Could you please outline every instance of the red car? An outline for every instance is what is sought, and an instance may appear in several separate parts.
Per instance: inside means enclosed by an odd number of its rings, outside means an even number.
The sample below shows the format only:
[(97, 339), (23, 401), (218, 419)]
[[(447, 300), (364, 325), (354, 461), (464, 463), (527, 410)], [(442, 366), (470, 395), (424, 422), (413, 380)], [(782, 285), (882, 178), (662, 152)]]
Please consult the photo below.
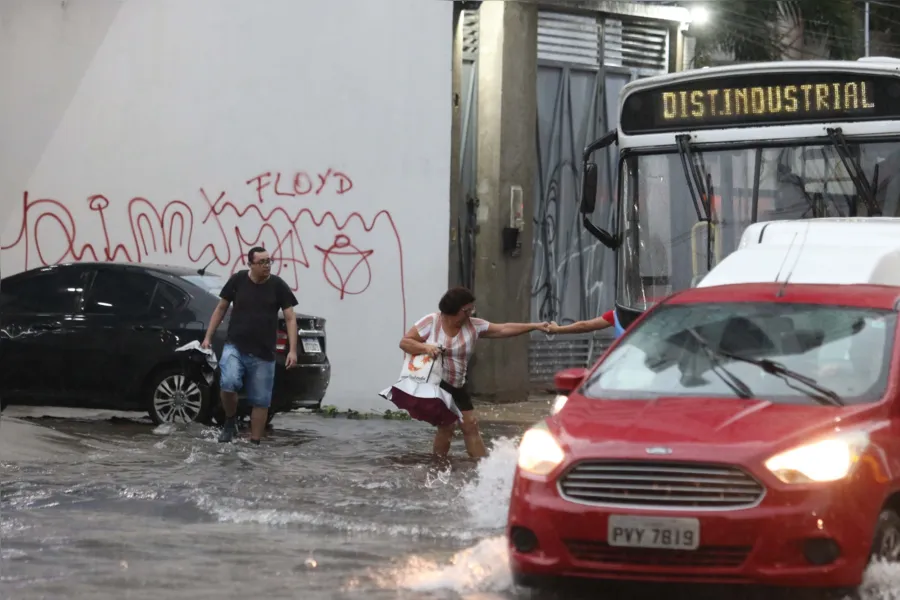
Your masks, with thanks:
[(751, 584), (780, 587), (851, 588), (858, 586), (872, 557), (900, 560), (900, 383), (897, 320), (900, 288), (874, 285), (795, 285), (753, 283), (684, 290), (662, 301), (634, 322), (590, 371), (576, 368), (557, 374), (558, 399), (552, 415), (526, 432), (520, 445), (507, 526), (511, 567), (517, 584), (529, 587), (555, 586), (569, 579)]

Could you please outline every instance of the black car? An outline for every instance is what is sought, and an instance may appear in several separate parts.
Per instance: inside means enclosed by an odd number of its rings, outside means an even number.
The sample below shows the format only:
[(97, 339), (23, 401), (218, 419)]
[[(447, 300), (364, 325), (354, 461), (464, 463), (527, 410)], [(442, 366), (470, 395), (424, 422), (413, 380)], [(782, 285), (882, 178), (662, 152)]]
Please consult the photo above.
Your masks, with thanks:
[[(85, 262), (56, 265), (28, 270), (0, 280), (0, 394), (3, 404), (20, 404), (147, 411), (155, 423), (222, 420), (217, 368), (210, 385), (204, 375), (205, 359), (201, 353), (175, 350), (192, 341), (202, 341), (226, 278), (197, 269), (157, 265)], [(275, 381), (270, 416), (298, 408), (319, 408), (330, 381), (330, 363), (326, 353), (325, 319), (296, 313), (299, 331), (297, 368), (285, 370), (287, 333), (282, 315), (278, 337)], [(218, 358), (222, 354), (230, 311), (214, 336), (213, 349)], [(240, 415), (249, 414), (249, 408), (241, 401)]]

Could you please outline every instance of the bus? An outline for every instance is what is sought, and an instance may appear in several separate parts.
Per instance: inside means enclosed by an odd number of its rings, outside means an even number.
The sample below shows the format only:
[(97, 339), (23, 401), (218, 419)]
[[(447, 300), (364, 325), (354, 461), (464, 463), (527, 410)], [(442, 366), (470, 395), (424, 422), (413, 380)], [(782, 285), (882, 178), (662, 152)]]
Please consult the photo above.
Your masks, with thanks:
[[(828, 217), (900, 216), (900, 60), (871, 56), (857, 61), (793, 61), (740, 64), (687, 71), (642, 79), (626, 84), (618, 100), (618, 128), (589, 144), (583, 152), (580, 210), (583, 227), (604, 246), (616, 252), (615, 311), (618, 332), (625, 328), (657, 300), (696, 284), (722, 259), (735, 250), (745, 229), (755, 222)], [(618, 145), (613, 201), (598, 193), (598, 173), (614, 143)], [(595, 224), (591, 218), (599, 203), (614, 202), (607, 224)]]

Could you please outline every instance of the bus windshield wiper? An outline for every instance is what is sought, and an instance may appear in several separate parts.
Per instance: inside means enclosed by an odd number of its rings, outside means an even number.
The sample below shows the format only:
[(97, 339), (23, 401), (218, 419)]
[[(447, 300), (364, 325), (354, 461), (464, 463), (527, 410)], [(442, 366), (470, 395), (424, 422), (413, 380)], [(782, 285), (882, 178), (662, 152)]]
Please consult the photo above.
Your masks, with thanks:
[(709, 198), (704, 180), (699, 168), (694, 161), (693, 155), (690, 145), (690, 136), (686, 134), (676, 136), (676, 139), (679, 155), (692, 199), (696, 210), (698, 221), (709, 221), (709, 214), (705, 207), (704, 199), (708, 200)]
[(840, 159), (858, 192), (865, 204), (869, 216), (882, 216), (882, 211), (878, 205), (873, 187), (866, 177), (859, 162), (851, 152), (844, 136), (841, 128), (828, 128), (826, 131)]
[(732, 373), (722, 364), (721, 359), (723, 355), (712, 348), (708, 341), (693, 329), (687, 329), (687, 331), (697, 342), (707, 355), (711, 364), (711, 370), (739, 397), (743, 399), (751, 399), (754, 395), (750, 387), (742, 380)]
[[(720, 357), (755, 365), (767, 372), (780, 378), (790, 387), (805, 394), (823, 405), (838, 406), (846, 406), (837, 393), (830, 389), (817, 383), (814, 379), (787, 368), (779, 363), (766, 359), (755, 359), (721, 350), (714, 349), (697, 333), (692, 329), (687, 330), (703, 345), (711, 352)], [(802, 389), (792, 385), (791, 381), (796, 381), (805, 385), (809, 389)]]

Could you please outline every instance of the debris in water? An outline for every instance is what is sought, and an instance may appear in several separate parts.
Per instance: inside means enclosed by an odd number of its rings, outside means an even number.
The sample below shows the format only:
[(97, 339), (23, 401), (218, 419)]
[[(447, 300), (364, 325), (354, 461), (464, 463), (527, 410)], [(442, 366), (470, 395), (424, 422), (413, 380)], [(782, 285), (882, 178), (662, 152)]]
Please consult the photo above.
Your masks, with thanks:
[(157, 435), (169, 435), (175, 432), (177, 428), (174, 423), (163, 423), (153, 429), (153, 433)]

